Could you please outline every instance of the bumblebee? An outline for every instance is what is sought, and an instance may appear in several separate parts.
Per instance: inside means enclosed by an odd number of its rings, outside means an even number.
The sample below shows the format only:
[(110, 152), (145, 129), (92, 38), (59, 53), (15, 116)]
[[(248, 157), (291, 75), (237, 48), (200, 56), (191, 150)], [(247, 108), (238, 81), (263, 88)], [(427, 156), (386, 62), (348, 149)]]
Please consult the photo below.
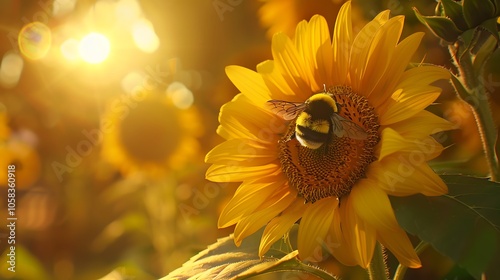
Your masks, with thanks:
[(295, 120), (295, 137), (301, 145), (310, 149), (317, 149), (327, 142), (331, 141), (332, 137), (348, 137), (352, 139), (362, 140), (366, 139), (368, 135), (363, 129), (353, 122), (339, 115), (339, 111), (341, 107), (334, 99), (332, 94), (326, 91), (318, 93), (313, 95), (303, 103), (290, 102), (281, 100), (271, 100), (267, 101), (270, 109), (273, 113), (285, 120)]

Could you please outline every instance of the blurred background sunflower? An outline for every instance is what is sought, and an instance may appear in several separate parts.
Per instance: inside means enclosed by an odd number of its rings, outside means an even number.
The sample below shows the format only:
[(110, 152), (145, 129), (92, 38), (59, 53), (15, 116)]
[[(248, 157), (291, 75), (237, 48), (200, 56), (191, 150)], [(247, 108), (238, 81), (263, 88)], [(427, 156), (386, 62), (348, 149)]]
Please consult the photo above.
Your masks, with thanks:
[(142, 171), (156, 177), (169, 172), (182, 170), (189, 160), (192, 164), (200, 161), (199, 154), (199, 144), (195, 137), (201, 136), (203, 132), (203, 127), (195, 109), (191, 107), (193, 100), (192, 92), (181, 83), (175, 82), (167, 87), (167, 92), (162, 94), (156, 93), (141, 92), (136, 94), (137, 98), (132, 100), (129, 106), (116, 99), (105, 114), (99, 133), (104, 133), (102, 154), (104, 158), (117, 167), (125, 174)]
[[(240, 1), (210, 0), (54, 0), (38, 1), (2, 0), (0, 6), (0, 163), (0, 220), (7, 221), (7, 165), (15, 164), (18, 178), (16, 189), (16, 251), (19, 269), (14, 274), (7, 270), (7, 228), (0, 227), (0, 279), (123, 279), (129, 277), (140, 279), (156, 279), (176, 268), (218, 238), (233, 232), (232, 228), (218, 230), (216, 222), (221, 210), (235, 191), (237, 185), (212, 183), (203, 179), (208, 166), (203, 163), (204, 154), (224, 140), (215, 134), (220, 106), (232, 99), (237, 91), (225, 75), (224, 68), (233, 64), (252, 69), (260, 62), (271, 58), (270, 35), (279, 30), (292, 34), (298, 21), (320, 14), (331, 24), (344, 1), (266, 0)], [(468, 133), (456, 131), (443, 135), (441, 143), (447, 148), (433, 167), (445, 170), (452, 163), (479, 176), (487, 173), (486, 167), (477, 164), (484, 159), (477, 142), (468, 139), (477, 133), (468, 113), (457, 103), (450, 86), (446, 83), (438, 85), (445, 89), (438, 102), (429, 109), (467, 129)], [(360, 1), (353, 1), (353, 26), (362, 26), (382, 10), (390, 9), (392, 15), (403, 14), (407, 17), (402, 37), (417, 31), (428, 32), (412, 14), (411, 8), (414, 4), (422, 14), (432, 14), (436, 1)], [(432, 35), (426, 35), (414, 59), (449, 66), (449, 56)], [(435, 255), (439, 267), (424, 264), (424, 269), (409, 273), (408, 277), (447, 277), (451, 262)], [(359, 276), (363, 271), (348, 269), (329, 258), (323, 265), (347, 278)], [(492, 90), (498, 90), (498, 53), (485, 76)], [(497, 97), (491, 106), (500, 104)]]

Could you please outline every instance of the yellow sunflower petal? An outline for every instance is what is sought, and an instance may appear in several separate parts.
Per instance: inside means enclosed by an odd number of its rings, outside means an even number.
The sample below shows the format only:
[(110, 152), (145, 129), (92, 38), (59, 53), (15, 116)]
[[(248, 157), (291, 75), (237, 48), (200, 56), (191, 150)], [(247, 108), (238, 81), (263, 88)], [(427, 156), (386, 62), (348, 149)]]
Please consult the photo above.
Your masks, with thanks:
[(347, 77), (349, 61), (350, 56), (349, 51), (351, 48), (353, 37), (351, 18), (351, 4), (348, 0), (341, 8), (337, 17), (333, 34), (332, 50), (333, 56), (333, 67), (332, 71), (336, 74), (332, 78), (332, 84), (345, 84)]
[(276, 161), (277, 156), (275, 145), (266, 144), (248, 139), (231, 139), (220, 144), (211, 150), (205, 157), (205, 162), (210, 163), (214, 163), (225, 164), (229, 162), (236, 162), (240, 165), (249, 166), (265, 165)]
[(242, 218), (251, 214), (257, 209), (275, 193), (283, 192), (289, 188), (285, 179), (281, 176), (272, 176), (269, 178), (262, 179), (249, 182), (245, 182), (240, 185), (233, 197), (224, 208), (219, 217), (218, 223), (218, 227), (222, 228), (230, 226), (238, 222)]
[(374, 87), (373, 92), (377, 93), (376, 98), (372, 98), (370, 99), (372, 106), (377, 107), (384, 103), (394, 93), (394, 88), (407, 67), (410, 60), (416, 51), (425, 33), (419, 32), (410, 35), (399, 43), (394, 50), (392, 56), (391, 60), (384, 74), (387, 78), (384, 82), (380, 82)]
[[(389, 125), (406, 119), (411, 117), (415, 115), (423, 110), (437, 99), (440, 95), (441, 89), (436, 87), (428, 86), (425, 92), (423, 90), (419, 92), (419, 95), (407, 96), (404, 100), (400, 101), (396, 101), (390, 100), (387, 104), (387, 109), (386, 111), (381, 107), (376, 108), (380, 118), (379, 121), (381, 125)], [(402, 92), (400, 90), (396, 92)]]
[(259, 166), (247, 166), (239, 165), (235, 162), (230, 162), (223, 164), (214, 164), (209, 167), (206, 173), (206, 179), (216, 182), (238, 182), (243, 181), (249, 179), (258, 178), (268, 176), (280, 170), (281, 166), (277, 163), (273, 163), (265, 165)]
[[(298, 53), (302, 55), (303, 60), (304, 58), (304, 72), (309, 78), (307, 79), (315, 84), (314, 73), (314, 63), (315, 59), (314, 54), (314, 50), (311, 49), (311, 44), (315, 43), (311, 39), (311, 35), (309, 29), (309, 22), (303, 19), (297, 26), (295, 34), (295, 38), (294, 43)], [(315, 88), (318, 88), (316, 84)], [(314, 17), (318, 15), (312, 16)]]
[(411, 117), (421, 111), (437, 99), (442, 89), (429, 84), (441, 79), (449, 79), (450, 75), (449, 71), (443, 68), (435, 66), (422, 66), (406, 70), (401, 77), (392, 96), (384, 106), (376, 108), (380, 118), (380, 125), (389, 125)]
[(327, 244), (326, 248), (337, 260), (343, 264), (349, 266), (353, 266), (358, 264), (352, 253), (351, 247), (348, 244), (343, 235), (341, 227), (341, 220), (340, 211), (335, 211), (331, 227), (328, 236), (327, 234)]
[(377, 182), (369, 179), (360, 179), (355, 188), (353, 188), (350, 194), (350, 198), (354, 209), (360, 218), (377, 229), (393, 230), (398, 227), (391, 205), (386, 193), (382, 189), (374, 187)]
[(410, 95), (417, 94), (421, 91), (425, 91), (425, 86), (429, 85), (438, 80), (445, 79), (450, 79), (450, 74), (448, 70), (444, 68), (436, 66), (422, 66), (418, 67), (412, 68), (404, 72), (399, 81), (397, 88), (401, 88), (405, 89), (401, 95), (409, 94)]
[(366, 177), (376, 179), (378, 182), (377, 186), (381, 188), (390, 195), (397, 196), (406, 196), (418, 193), (428, 196), (435, 196), (447, 193), (447, 187), (438, 175), (429, 167), (424, 158), (409, 154), (397, 153), (386, 158), (382, 161), (377, 161), (371, 164)]
[(298, 248), (301, 259), (315, 258), (318, 261), (314, 255), (318, 248), (321, 249), (321, 245), (324, 241), (326, 235), (331, 225), (332, 220), (338, 204), (338, 199), (334, 197), (328, 197), (315, 202), (314, 204), (307, 204), (308, 208), (305, 211), (301, 220), (298, 233)]
[(351, 191), (350, 198), (354, 209), (359, 217), (376, 229), (378, 238), (383, 237), (381, 240), (386, 247), (395, 255), (402, 264), (411, 267), (420, 267), (420, 262), (407, 235), (399, 226), (396, 219), (390, 202), (386, 194), (383, 190), (374, 187), (375, 182), (371, 180), (360, 180), (355, 188)]
[(412, 268), (417, 268), (421, 267), (421, 263), (419, 258), (416, 254), (410, 241), (405, 231), (400, 228), (392, 231), (381, 231), (377, 232), (377, 237), (380, 242), (395, 255), (399, 262), (403, 265)]
[(428, 136), (423, 139), (405, 138), (392, 128), (387, 127), (382, 130), (381, 135), (381, 139), (376, 149), (376, 154), (378, 154), (378, 159), (383, 160), (387, 156), (397, 152), (403, 152), (411, 154), (418, 154), (418, 156), (422, 157), (426, 160), (434, 158), (442, 152), (443, 148), (440, 144), (435, 141), (432, 137)]
[(280, 118), (261, 107), (256, 106), (246, 95), (239, 94), (232, 99), (232, 101), (222, 106), (219, 118), (221, 125), (217, 132), (223, 137), (227, 139), (238, 138), (245, 138), (257, 141), (271, 143), (276, 143), (279, 138), (278, 134), (282, 132), (286, 127), (284, 121)]
[(242, 93), (246, 95), (257, 103), (260, 102), (265, 102), (271, 99), (267, 88), (260, 74), (249, 69), (239, 66), (227, 66), (225, 70), (226, 70), (226, 74), (231, 81), (240, 91)]
[(409, 144), (404, 138), (391, 128), (386, 128), (381, 131), (381, 138), (378, 144), (376, 154), (378, 154), (378, 159), (383, 160), (385, 156), (386, 156), (404, 149), (410, 149), (414, 147), (414, 145)]
[(303, 54), (308, 73), (310, 77), (310, 87), (320, 89), (324, 83), (330, 85), (333, 83), (332, 78), (332, 64), (331, 41), (329, 30), (326, 20), (321, 16), (315, 14), (308, 23), (304, 21), (302, 25), (298, 24), (295, 40), (295, 44), (299, 53)]
[(263, 233), (259, 249), (259, 256), (263, 256), (276, 241), (283, 237), (285, 233), (287, 233), (297, 220), (301, 218), (302, 215), (307, 207), (302, 199), (297, 199), (279, 216), (272, 219), (266, 227)]
[(389, 15), (389, 11), (387, 10), (377, 15), (376, 18), (363, 27), (354, 39), (350, 54), (350, 70), (351, 86), (354, 92), (363, 92), (362, 83), (361, 83), (366, 69), (370, 52), (370, 47), (374, 38), (378, 33), (383, 24), (387, 22)]
[(303, 59), (296, 49), (290, 38), (283, 33), (278, 33), (273, 36), (272, 43), (272, 52), (276, 68), (283, 76), (286, 81), (291, 87), (294, 93), (301, 92), (310, 92), (309, 79), (310, 77), (304, 72), (305, 64)]
[(421, 139), (427, 136), (440, 132), (458, 128), (454, 124), (425, 110), (423, 110), (412, 117), (397, 123), (391, 124), (391, 128), (398, 132), (402, 137), (409, 139)]
[(359, 217), (354, 210), (351, 195), (341, 201), (341, 205), (339, 209), (342, 222), (342, 232), (347, 245), (349, 246), (352, 254), (358, 265), (364, 268), (367, 268), (373, 256), (376, 240), (376, 232), (374, 228)]
[(394, 79), (385, 73), (390, 63), (403, 28), (404, 18), (403, 16), (397, 16), (388, 20), (380, 29), (374, 38), (368, 54), (368, 61), (362, 77), (361, 78), (361, 84), (360, 88), (362, 89), (365, 96), (369, 96), (373, 91), (378, 83), (384, 83), (389, 79)]
[(279, 193), (268, 200), (269, 204), (264, 208), (257, 211), (249, 215), (242, 218), (237, 224), (234, 231), (234, 237), (235, 243), (238, 247), (240, 245), (243, 239), (255, 232), (269, 222), (273, 218), (285, 210), (296, 198), (296, 194), (287, 190), (286, 192)]
[(271, 99), (291, 101), (292, 102), (302, 102), (306, 100), (311, 93), (310, 89), (306, 91), (301, 91), (293, 85), (289, 84), (287, 78), (279, 70), (276, 66), (275, 62), (271, 60), (267, 60), (257, 65), (257, 70), (262, 76), (268, 88), (272, 98)]

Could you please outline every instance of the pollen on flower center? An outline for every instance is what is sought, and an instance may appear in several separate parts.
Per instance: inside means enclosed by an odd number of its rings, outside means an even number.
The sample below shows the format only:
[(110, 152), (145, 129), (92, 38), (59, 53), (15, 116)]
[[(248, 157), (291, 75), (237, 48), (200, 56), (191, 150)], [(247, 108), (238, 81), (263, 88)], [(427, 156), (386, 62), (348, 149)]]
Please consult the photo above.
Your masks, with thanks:
[(351, 88), (347, 86), (333, 86), (329, 91), (340, 106), (339, 115), (361, 127), (369, 135), (363, 140), (352, 139), (347, 136), (337, 137), (331, 133), (327, 142), (317, 149), (311, 149), (301, 145), (295, 136), (295, 120), (290, 123), (287, 131), (279, 141), (279, 157), (283, 171), (289, 179), (290, 185), (296, 188), (298, 192), (306, 201), (312, 203), (323, 198), (334, 196), (339, 198), (349, 193), (357, 180), (363, 177), (369, 164), (375, 160), (374, 149), (379, 140), (378, 130), (379, 126), (377, 116), (365, 97), (352, 92)]

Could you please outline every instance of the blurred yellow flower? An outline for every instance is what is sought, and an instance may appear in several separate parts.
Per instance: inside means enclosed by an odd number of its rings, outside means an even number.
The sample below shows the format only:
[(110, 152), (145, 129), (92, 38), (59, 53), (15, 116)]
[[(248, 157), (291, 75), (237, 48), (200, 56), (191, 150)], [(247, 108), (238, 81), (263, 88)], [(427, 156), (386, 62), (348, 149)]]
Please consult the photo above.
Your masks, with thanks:
[(141, 93), (127, 103), (117, 99), (111, 105), (102, 123), (104, 134), (102, 152), (104, 158), (119, 168), (125, 174), (137, 172), (143, 172), (154, 177), (163, 175), (172, 170), (177, 170), (183, 167), (199, 153), (199, 144), (196, 138), (201, 132), (198, 115), (193, 108), (183, 109), (176, 108), (168, 96), (157, 93)]
[(41, 162), (37, 151), (30, 145), (20, 140), (11, 137), (9, 140), (3, 143), (0, 142), (0, 166), (5, 172), (0, 173), (0, 186), (7, 186), (8, 173), (6, 168), (10, 165), (15, 165), (15, 188), (21, 189), (30, 187), (39, 179), (41, 172)]
[(313, 1), (303, 0), (259, 0), (263, 3), (258, 12), (261, 25), (268, 28), (267, 34), (269, 37), (278, 32), (284, 32), (287, 34), (293, 34), (296, 26), (301, 20), (308, 18), (316, 14), (321, 14), (328, 18), (336, 16), (342, 4), (346, 0), (317, 0)]
[[(397, 222), (387, 195), (404, 196), (420, 193), (429, 196), (443, 195), (448, 188), (426, 163), (439, 155), (443, 148), (430, 134), (453, 128), (450, 123), (424, 110), (439, 96), (441, 89), (430, 85), (436, 80), (449, 78), (449, 71), (432, 65), (406, 69), (424, 34), (416, 32), (399, 42), (404, 22), (404, 16), (389, 17), (389, 10), (380, 13), (355, 35), (352, 30), (350, 1), (341, 7), (331, 39), (326, 20), (320, 16), (313, 16), (310, 21), (299, 22), (293, 40), (282, 33), (275, 34), (272, 41), (273, 60), (264, 61), (257, 66), (257, 72), (238, 66), (226, 67), (227, 75), (241, 93), (220, 109), (218, 134), (227, 140), (207, 154), (205, 161), (212, 164), (206, 173), (209, 180), (223, 182), (242, 182), (231, 201), (227, 204), (219, 219), (219, 228), (236, 224), (234, 235), (236, 244), (265, 225), (259, 252), (261, 256), (299, 220), (298, 249), (301, 258), (310, 260), (324, 241), (332, 254), (344, 264), (367, 267), (371, 260), (377, 239), (392, 252), (404, 266), (419, 267), (421, 263), (406, 234)], [(356, 139), (332, 135), (333, 124), (330, 120), (329, 141), (317, 149), (309, 149), (297, 141), (294, 118), (286, 122), (269, 107), (269, 100), (284, 100), (298, 105), (326, 89), (332, 94), (341, 116), (365, 131), (367, 137)]]

